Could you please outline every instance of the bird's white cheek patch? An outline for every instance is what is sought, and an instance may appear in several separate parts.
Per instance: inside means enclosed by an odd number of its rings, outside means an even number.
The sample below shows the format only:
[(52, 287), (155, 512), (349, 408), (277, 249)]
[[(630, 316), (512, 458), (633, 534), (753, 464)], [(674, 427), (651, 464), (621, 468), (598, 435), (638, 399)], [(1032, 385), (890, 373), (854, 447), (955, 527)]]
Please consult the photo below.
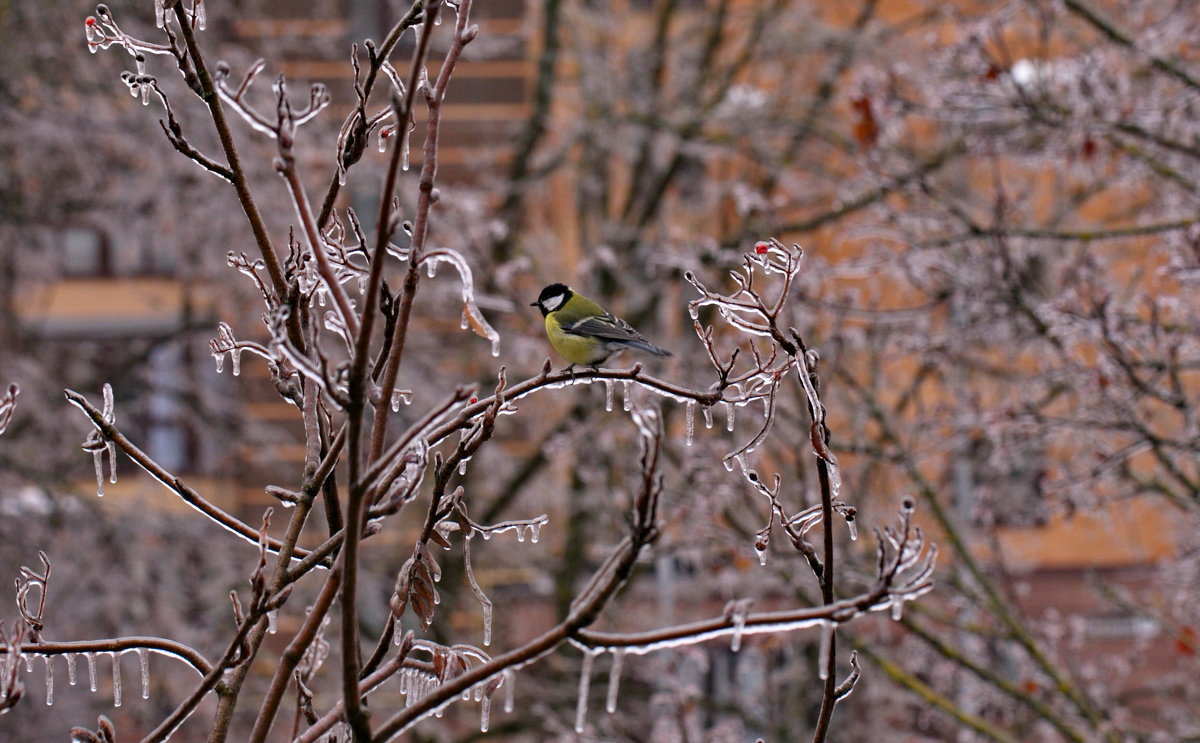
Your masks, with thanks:
[(565, 295), (561, 294), (557, 294), (546, 298), (542, 303), (543, 307), (548, 311), (554, 311), (562, 305), (565, 299)]

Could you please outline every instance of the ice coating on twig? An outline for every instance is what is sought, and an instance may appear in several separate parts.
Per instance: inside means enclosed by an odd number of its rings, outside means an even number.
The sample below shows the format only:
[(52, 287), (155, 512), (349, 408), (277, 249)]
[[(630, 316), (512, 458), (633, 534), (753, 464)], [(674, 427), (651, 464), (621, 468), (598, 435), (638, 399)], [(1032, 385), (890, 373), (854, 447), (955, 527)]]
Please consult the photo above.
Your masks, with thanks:
[(95, 16), (90, 16), (85, 23), (85, 34), (90, 52), (94, 53), (100, 49), (107, 49), (114, 44), (120, 45), (132, 56), (136, 56), (140, 53), (167, 55), (173, 54), (173, 50), (170, 46), (146, 42), (129, 36), (120, 29), (107, 5), (101, 4), (96, 6)]
[(20, 392), (20, 387), (15, 383), (11, 383), (8, 387), (4, 395), (0, 398), (0, 436), (5, 432), (10, 422), (16, 406), (16, 399)]
[(260, 344), (249, 341), (237, 341), (229, 324), (222, 321), (218, 323), (218, 337), (209, 341), (210, 351), (215, 360), (217, 372), (222, 373), (224, 356), (228, 352), (231, 362), (231, 371), (234, 376), (240, 375), (240, 356), (243, 351), (250, 351), (270, 361), (274, 359), (268, 349)]
[[(107, 454), (109, 469), (109, 478), (111, 483), (117, 483), (116, 464), (116, 446), (114, 442), (106, 438), (98, 425), (86, 437), (82, 447), (86, 451), (92, 453), (97, 481), (97, 493), (99, 497), (103, 497), (104, 470), (104, 459)], [(102, 413), (102, 420), (110, 425), (115, 425), (115, 416), (112, 386), (106, 382), (103, 387), (103, 393), (104, 403)], [(87, 414), (87, 410), (80, 405), (68, 395), (68, 399)]]
[(493, 602), (486, 596), (476, 579), (472, 566), (470, 552), (471, 539), (472, 535), (468, 533), (463, 543), (464, 567), (472, 591), (481, 605), (483, 624), (483, 645), (488, 647), (491, 643), (492, 629)]
[(420, 259), (422, 263), (426, 263), (430, 277), (434, 276), (438, 262), (450, 263), (459, 273), (461, 284), (462, 306), (462, 329), (470, 328), (475, 334), (490, 340), (492, 357), (498, 357), (500, 352), (500, 335), (487, 321), (479, 309), (475, 299), (473, 277), (470, 266), (460, 253), (450, 248), (443, 247), (428, 251)]

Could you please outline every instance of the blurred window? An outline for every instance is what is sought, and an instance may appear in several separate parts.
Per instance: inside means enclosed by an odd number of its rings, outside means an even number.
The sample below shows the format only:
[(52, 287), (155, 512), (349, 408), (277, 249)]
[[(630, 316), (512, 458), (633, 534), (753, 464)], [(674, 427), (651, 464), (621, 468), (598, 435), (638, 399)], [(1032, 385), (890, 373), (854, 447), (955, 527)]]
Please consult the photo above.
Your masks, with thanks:
[(112, 274), (111, 250), (108, 241), (102, 233), (95, 229), (84, 227), (69, 227), (59, 231), (56, 241), (60, 248), (61, 269), (67, 276), (108, 276)]

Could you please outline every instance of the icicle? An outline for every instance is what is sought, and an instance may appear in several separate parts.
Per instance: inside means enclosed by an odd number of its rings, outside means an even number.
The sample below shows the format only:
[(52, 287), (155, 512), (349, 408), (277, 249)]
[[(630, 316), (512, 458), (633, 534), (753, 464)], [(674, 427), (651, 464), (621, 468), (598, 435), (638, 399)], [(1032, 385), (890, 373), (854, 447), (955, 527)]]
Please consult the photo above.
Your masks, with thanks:
[(120, 665), (119, 660), (120, 654), (114, 651), (110, 654), (112, 661), (112, 673), (113, 691), (114, 707), (120, 707), (122, 703), (122, 687)]
[(84, 653), (88, 664), (90, 687), (90, 691), (97, 692), (96, 665), (95, 652), (88, 651)]
[(840, 495), (842, 484), (840, 472), (840, 468), (836, 462), (828, 462), (828, 468), (830, 483), (831, 495), (833, 499), (837, 499)]
[(401, 148), (401, 167), (404, 172), (408, 172), (410, 168), (410, 145), (409, 127), (404, 127), (404, 131), (402, 132), (399, 144)]
[(206, 30), (206, 6), (204, 0), (195, 0), (193, 7), (193, 16), (198, 30)]
[(822, 681), (828, 678), (828, 666), (831, 652), (833, 637), (834, 625), (827, 623), (822, 623), (819, 648), (818, 671), (818, 676)]
[(703, 408), (703, 413), (705, 424), (706, 429), (711, 429), (713, 426), (713, 419), (712, 415), (711, 406), (705, 405)]
[(272, 610), (267, 612), (266, 616), (268, 621), (268, 625), (267, 630), (269, 634), (276, 634), (277, 630), (277, 610)]
[(76, 671), (76, 653), (65, 653), (68, 673), (68, 682), (70, 686), (75, 686), (77, 682)]
[(515, 693), (514, 689), (515, 681), (515, 673), (507, 669), (504, 673), (504, 680), (503, 685), (505, 689), (505, 696), (503, 709), (506, 714), (511, 714), (515, 706)]
[(857, 532), (857, 528), (856, 521), (852, 520), (846, 521), (849, 534), (851, 541), (856, 541), (858, 536)]
[(540, 536), (540, 529), (544, 521), (534, 521), (529, 524), (530, 538), (531, 543), (538, 543)]
[(103, 486), (104, 481), (103, 462), (103, 448), (96, 448), (93, 452), (95, 474), (97, 481), (97, 493), (98, 497), (104, 497)]
[(623, 648), (615, 648), (613, 651), (613, 658), (609, 676), (609, 680), (606, 698), (606, 710), (609, 715), (615, 713), (619, 688), (620, 676), (623, 664), (624, 652)]
[(488, 731), (490, 722), (490, 708), (491, 702), (490, 697), (485, 696), (480, 701), (480, 729), (482, 733), (486, 733)]
[(767, 563), (767, 549), (765, 544), (760, 546), (757, 542), (755, 545), (755, 550), (757, 554), (760, 565), (765, 567)]
[(442, 247), (426, 253), (422, 260), (426, 263), (430, 278), (432, 278), (440, 261), (450, 263), (459, 274), (461, 282), (462, 312), (463, 328), (470, 328), (476, 335), (490, 340), (492, 357), (498, 357), (500, 352), (500, 337), (498, 332), (489, 324), (477, 305), (472, 271), (469, 264), (463, 256), (453, 249)]
[(606, 394), (605, 401), (605, 410), (609, 412), (613, 411), (614, 395), (614, 391), (615, 387), (612, 381), (606, 379), (604, 382)]
[[(393, 617), (393, 641), (394, 645), (398, 646), (402, 643), (404, 635), (401, 619), (400, 617)], [(404, 676), (401, 674), (401, 693), (404, 693)]]
[(733, 432), (735, 427), (735, 410), (733, 404), (726, 402), (724, 404), (726, 409), (727, 421), (726, 428), (728, 432)]
[(401, 404), (407, 406), (412, 404), (414, 394), (412, 390), (405, 389), (403, 390), (394, 390), (391, 397), (391, 408), (393, 412), (398, 412)]
[(33, 658), (32, 654), (27, 653), (22, 655), (24, 660), (25, 668), (27, 673), (33, 673)]
[(517, 526), (514, 530), (516, 535), (518, 543), (523, 543), (525, 540), (525, 529), (521, 526)]
[(734, 605), (731, 618), (733, 625), (733, 633), (731, 636), (730, 651), (735, 653), (739, 652), (742, 640), (742, 636), (744, 631), (748, 606), (745, 601), (737, 601)]
[(892, 620), (897, 622), (901, 621), (903, 612), (903, 600), (898, 597), (893, 599), (890, 612)]
[(581, 671), (576, 714), (575, 733), (583, 733), (585, 728), (587, 707), (587, 699), (590, 685), (593, 662), (596, 654), (589, 649), (585, 649)]
[(52, 706), (54, 701), (53, 697), (54, 693), (53, 670), (52, 655), (43, 655), (45, 666), (46, 702), (46, 706)]
[(685, 406), (685, 444), (690, 447), (692, 445), (694, 436), (694, 427), (695, 410), (696, 404), (694, 400), (689, 400)]
[(155, 0), (156, 28), (164, 28), (166, 24), (167, 13), (164, 0)]
[(240, 376), (240, 360), (241, 350), (236, 348), (230, 350), (231, 370), (233, 376)]
[(139, 659), (141, 676), (142, 694), (142, 699), (148, 699), (150, 694), (149, 673), (148, 651), (144, 648), (137, 648)]
[(630, 381), (627, 380), (623, 382), (623, 410), (628, 413), (632, 408), (632, 395), (631, 397), (632, 386)]
[(471, 561), (470, 547), (471, 543), (470, 531), (463, 544), (464, 568), (472, 590), (481, 605), (483, 625), (483, 643), (485, 647), (490, 645), (492, 636), (492, 627), (493, 603), (486, 595), (476, 581)]
[(469, 458), (463, 458), (459, 463), (457, 468), (457, 472), (460, 477), (465, 476), (466, 474)]

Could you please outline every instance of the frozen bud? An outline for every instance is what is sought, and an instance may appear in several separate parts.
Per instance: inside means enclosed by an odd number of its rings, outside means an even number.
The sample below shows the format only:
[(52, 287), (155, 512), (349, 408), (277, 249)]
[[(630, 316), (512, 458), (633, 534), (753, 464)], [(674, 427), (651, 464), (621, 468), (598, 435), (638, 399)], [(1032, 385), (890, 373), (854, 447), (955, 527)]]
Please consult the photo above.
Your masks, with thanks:
[(749, 470), (746, 474), (747, 478), (752, 482), (759, 482), (759, 477), (758, 473), (754, 470)]
[(96, 15), (102, 17), (102, 18), (111, 17), (111, 13), (107, 5), (103, 4), (97, 4), (95, 11)]
[(226, 78), (230, 75), (231, 71), (230, 65), (226, 62), (222, 60), (217, 63), (215, 71), (217, 80), (221, 80)]
[(910, 497), (905, 497), (902, 502), (902, 509), (906, 512), (912, 512), (915, 508), (915, 504), (914, 500)]
[(403, 657), (407, 656), (411, 651), (415, 643), (415, 634), (413, 630), (408, 630), (405, 634), (400, 644), (399, 656)]
[(430, 193), (430, 204), (437, 204), (440, 200), (440, 189), (433, 188)]
[(460, 36), (461, 43), (465, 44), (470, 42), (476, 38), (480, 30), (479, 26), (476, 24), (472, 24), (469, 28), (465, 29)]

